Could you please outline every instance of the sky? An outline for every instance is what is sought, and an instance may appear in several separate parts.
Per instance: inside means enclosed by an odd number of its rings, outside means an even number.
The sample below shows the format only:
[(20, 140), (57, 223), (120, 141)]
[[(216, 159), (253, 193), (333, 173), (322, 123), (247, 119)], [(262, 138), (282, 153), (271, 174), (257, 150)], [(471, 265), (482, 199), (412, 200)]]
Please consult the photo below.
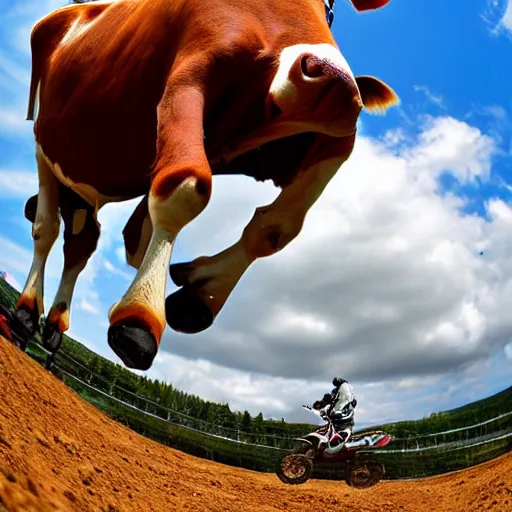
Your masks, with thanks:
[[(232, 409), (293, 421), (311, 421), (315, 418), (300, 408), (330, 391), (333, 376), (349, 379), (357, 395), (356, 426), (423, 417), (488, 396), (512, 385), (512, 95), (512, 68), (506, 65), (512, 52), (512, 0), (393, 0), (380, 11), (358, 14), (347, 0), (336, 0), (333, 34), (355, 75), (375, 75), (394, 88), (402, 102), (383, 117), (362, 113), (356, 148), (309, 213), (300, 236), (278, 254), (256, 262), (243, 277), (212, 327), (197, 335), (183, 335), (166, 328), (159, 353), (147, 375), (209, 400), (228, 402)], [(30, 71), (29, 33), (36, 21), (66, 0), (0, 0), (0, 267), (23, 285), (33, 256), (30, 226), (23, 216), (24, 202), (38, 191), (31, 121), (25, 121)], [(109, 360), (120, 362), (107, 345), (108, 309), (125, 292), (135, 273), (125, 262), (121, 231), (138, 200), (107, 206), (98, 214), (102, 229), (100, 244), (76, 286), (69, 334)], [(207, 209), (179, 234), (172, 262), (188, 261), (223, 250), (237, 240), (257, 207), (269, 204), (279, 191), (270, 183), (256, 183), (247, 177), (214, 177), (213, 197)], [(62, 265), (62, 237), (58, 239), (46, 267), (45, 306), (48, 311), (58, 286)], [(168, 293), (176, 288), (169, 280)]]

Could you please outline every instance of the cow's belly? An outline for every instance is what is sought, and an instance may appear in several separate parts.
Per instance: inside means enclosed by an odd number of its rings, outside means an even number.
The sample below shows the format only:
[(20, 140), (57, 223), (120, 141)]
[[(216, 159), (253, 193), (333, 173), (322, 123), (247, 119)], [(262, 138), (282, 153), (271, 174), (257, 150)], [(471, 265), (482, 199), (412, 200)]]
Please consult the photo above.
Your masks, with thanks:
[[(147, 115), (129, 109), (129, 105), (112, 106), (108, 111), (101, 105), (96, 105), (92, 97), (90, 102), (83, 102), (76, 108), (70, 108), (66, 102), (56, 105), (52, 114), (44, 114), (50, 110), (43, 104), (41, 110), (43, 114), (36, 119), (35, 134), (37, 148), (60, 182), (73, 190), (91, 205), (102, 205), (109, 202), (126, 200), (143, 195), (149, 190), (151, 168), (156, 152), (156, 120), (149, 119)], [(132, 117), (125, 113), (131, 111)]]
[[(73, 173), (68, 173), (63, 168), (58, 161), (53, 162), (45, 153), (43, 148), (36, 140), (36, 154), (42, 157), (60, 183), (69, 188), (79, 195), (85, 201), (97, 210), (106, 204), (115, 202), (126, 201), (135, 197), (145, 194), (149, 186), (149, 179), (147, 185), (143, 182), (137, 187), (132, 184), (126, 188), (123, 184), (122, 174), (117, 174), (115, 181), (119, 184), (113, 183), (104, 175), (99, 179), (86, 180), (74, 179)], [(117, 188), (120, 193), (114, 194), (105, 193), (106, 190), (110, 191)]]
[(98, 209), (108, 203), (126, 201), (143, 195), (148, 192), (150, 183), (148, 178), (147, 183), (141, 184), (137, 187), (133, 186), (128, 187), (120, 186), (113, 195), (112, 191), (115, 187), (107, 182), (107, 187), (102, 186), (103, 184), (90, 183), (83, 181), (75, 181), (69, 176), (65, 172), (58, 162), (53, 164), (45, 155), (45, 159), (58, 181), (75, 192), (80, 196), (88, 203)]

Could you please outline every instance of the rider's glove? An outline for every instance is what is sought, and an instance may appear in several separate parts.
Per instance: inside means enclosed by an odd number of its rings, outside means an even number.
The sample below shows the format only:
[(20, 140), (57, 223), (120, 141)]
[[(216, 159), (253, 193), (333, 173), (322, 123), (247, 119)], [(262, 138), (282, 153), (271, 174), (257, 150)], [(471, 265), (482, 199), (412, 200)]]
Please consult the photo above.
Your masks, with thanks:
[(321, 408), (324, 405), (322, 401), (318, 400), (319, 401), (314, 402), (313, 407), (312, 405), (313, 409), (317, 410)]

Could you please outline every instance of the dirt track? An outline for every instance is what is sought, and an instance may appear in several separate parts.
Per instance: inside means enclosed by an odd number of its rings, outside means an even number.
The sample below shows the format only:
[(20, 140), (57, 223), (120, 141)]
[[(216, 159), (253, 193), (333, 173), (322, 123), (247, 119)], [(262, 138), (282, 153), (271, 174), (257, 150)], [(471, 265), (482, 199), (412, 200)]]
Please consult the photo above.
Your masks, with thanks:
[(283, 485), (275, 476), (242, 470), (196, 458), (158, 444), (137, 434), (109, 419), (29, 358), (0, 338), (0, 470), (0, 510), (17, 511), (127, 511), (156, 511), (161, 512), (187, 510), (205, 512), (335, 511), (340, 512), (471, 512), (481, 510), (512, 512), (512, 453), (491, 462), (463, 472), (416, 482), (384, 482), (368, 490), (355, 490), (340, 482), (311, 481), (299, 487)]

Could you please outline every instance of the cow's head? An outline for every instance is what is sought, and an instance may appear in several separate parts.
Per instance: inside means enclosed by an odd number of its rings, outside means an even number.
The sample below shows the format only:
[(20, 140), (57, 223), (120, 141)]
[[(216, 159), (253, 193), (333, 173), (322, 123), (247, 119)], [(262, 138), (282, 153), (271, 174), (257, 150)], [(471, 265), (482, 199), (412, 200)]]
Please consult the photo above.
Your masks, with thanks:
[[(385, 112), (389, 107), (398, 103), (398, 97), (388, 85), (373, 76), (354, 76), (347, 62), (337, 47), (328, 43), (315, 44), (296, 44), (284, 48), (280, 54), (277, 71), (271, 84), (267, 101), (267, 116), (277, 123), (298, 127), (303, 125), (305, 130), (309, 128), (332, 136), (343, 137), (354, 133), (358, 116), (364, 107), (371, 112)], [(358, 11), (377, 9), (387, 4), (390, 0), (349, 0)], [(324, 4), (328, 7), (334, 3), (330, 0), (325, 0)]]

